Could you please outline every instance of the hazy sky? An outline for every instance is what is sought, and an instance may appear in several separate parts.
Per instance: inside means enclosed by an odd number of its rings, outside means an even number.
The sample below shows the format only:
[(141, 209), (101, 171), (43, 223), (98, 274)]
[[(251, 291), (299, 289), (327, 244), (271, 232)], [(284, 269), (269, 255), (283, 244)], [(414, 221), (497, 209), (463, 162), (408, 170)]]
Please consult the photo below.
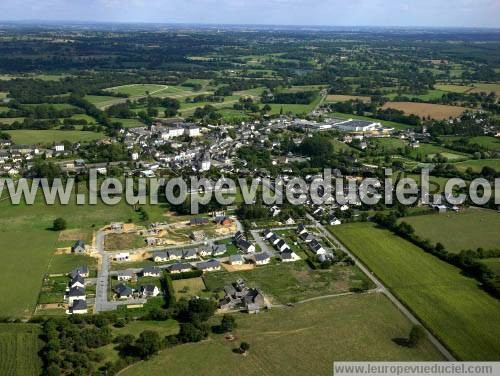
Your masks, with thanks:
[(341, 26), (455, 26), (500, 27), (500, 0), (0, 0), (0, 20), (60, 20), (83, 21), (146, 22), (181, 23), (257, 24), (318, 25)]

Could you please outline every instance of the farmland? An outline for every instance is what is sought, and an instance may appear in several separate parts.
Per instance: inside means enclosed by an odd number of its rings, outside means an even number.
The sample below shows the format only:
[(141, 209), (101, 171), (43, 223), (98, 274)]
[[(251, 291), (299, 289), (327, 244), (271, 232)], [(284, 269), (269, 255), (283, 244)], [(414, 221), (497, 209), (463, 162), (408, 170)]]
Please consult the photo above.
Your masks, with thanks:
[[(227, 341), (222, 336), (214, 335), (208, 340), (198, 343), (182, 345), (164, 351), (150, 361), (132, 366), (123, 372), (123, 376), (135, 376), (161, 373), (168, 367), (170, 373), (177, 375), (203, 374), (208, 376), (226, 374), (227, 369), (231, 369), (233, 374), (244, 376), (269, 374), (305, 375), (330, 375), (333, 360), (442, 360), (438, 352), (426, 341), (413, 350), (396, 344), (392, 339), (407, 336), (411, 325), (386, 298), (378, 294), (347, 296), (315, 301), (289, 308), (277, 309), (254, 316), (242, 315), (237, 316), (238, 327), (234, 333), (236, 341)], [(251, 344), (250, 352), (245, 358), (231, 350), (238, 345), (241, 340)]]
[(85, 142), (97, 140), (104, 138), (104, 134), (95, 132), (85, 131), (42, 130), (11, 130), (6, 132), (11, 135), (13, 142), (20, 144), (30, 144), (34, 143), (43, 144), (51, 144), (55, 142), (68, 141), (73, 143), (78, 142)]
[(434, 104), (429, 103), (407, 102), (386, 102), (382, 108), (384, 109), (391, 108), (403, 111), (407, 114), (413, 114), (425, 118), (429, 117), (433, 119), (440, 120), (445, 120), (451, 117), (457, 117), (463, 113), (467, 108), (463, 107)]
[(352, 100), (360, 100), (365, 102), (369, 102), (370, 101), (370, 97), (364, 96), (342, 95), (329, 95), (325, 98), (327, 102), (342, 102)]
[(500, 171), (500, 159), (483, 159), (481, 160), (470, 160), (462, 162), (459, 162), (453, 165), (459, 170), (464, 171), (470, 168), (475, 172), (481, 172), (482, 169), (487, 166), (492, 168), (496, 170), (496, 171)]
[[(434, 243), (441, 242), (445, 247), (445, 249), (451, 252), (460, 252), (461, 250), (482, 248), (487, 249), (494, 249), (499, 247), (500, 243), (500, 234), (498, 230), (500, 227), (500, 214), (491, 210), (470, 208), (462, 212), (456, 213), (437, 214), (422, 216), (409, 217), (402, 219), (413, 226), (417, 234), (422, 237), (430, 240)], [(443, 234), (454, 234), (451, 236), (443, 236)]]
[(490, 323), (497, 323), (500, 318), (500, 302), (478, 288), (475, 281), (462, 275), (458, 269), (425, 252), (419, 248), (386, 230), (379, 229), (372, 223), (340, 225), (332, 228), (332, 232), (378, 276), (402, 302), (412, 310), (423, 322), (459, 359), (492, 360), (498, 359), (500, 348), (500, 327)]
[(31, 376), (38, 375), (41, 370), (41, 363), (38, 357), (38, 352), (41, 346), (41, 342), (38, 337), (39, 333), (39, 327), (34, 324), (0, 324), (0, 374), (7, 376)]
[(436, 84), (435, 87), (436, 89), (448, 92), (465, 93), (470, 91), (475, 88), (472, 86), (461, 85), (449, 84)]

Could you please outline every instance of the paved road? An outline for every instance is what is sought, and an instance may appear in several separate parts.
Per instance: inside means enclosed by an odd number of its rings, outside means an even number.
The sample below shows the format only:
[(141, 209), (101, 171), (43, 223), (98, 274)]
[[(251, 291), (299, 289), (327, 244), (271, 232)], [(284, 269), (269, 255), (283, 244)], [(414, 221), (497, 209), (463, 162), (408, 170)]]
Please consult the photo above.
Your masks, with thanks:
[[(368, 276), (377, 287), (376, 290), (384, 294), (398, 309), (401, 312), (414, 324), (422, 325), (423, 324), (399, 301), (375, 275), (353, 254), (331, 233), (317, 220), (309, 214), (307, 214), (307, 218), (314, 222), (317, 228), (329, 239), (339, 246), (340, 249), (347, 254), (354, 260), (356, 265)], [(424, 329), (430, 341), (448, 361), (456, 361), (454, 357), (436, 337), (424, 327)]]
[(104, 250), (104, 238), (105, 234), (103, 231), (99, 230), (96, 235), (96, 250), (101, 256), (101, 262), (96, 281), (96, 295), (95, 299), (94, 312), (98, 312), (116, 310), (118, 306), (122, 305), (137, 304), (143, 304), (148, 301), (145, 299), (136, 299), (116, 301), (108, 301), (108, 291), (109, 269), (109, 255)]

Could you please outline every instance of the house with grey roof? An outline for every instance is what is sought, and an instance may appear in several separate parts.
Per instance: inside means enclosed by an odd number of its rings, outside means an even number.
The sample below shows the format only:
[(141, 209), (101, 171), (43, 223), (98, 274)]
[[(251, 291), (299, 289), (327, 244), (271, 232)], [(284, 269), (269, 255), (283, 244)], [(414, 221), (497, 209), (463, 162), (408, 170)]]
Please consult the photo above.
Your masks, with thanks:
[(168, 252), (164, 251), (158, 251), (160, 252), (155, 252), (153, 255), (153, 260), (158, 263), (161, 262), (165, 262), (169, 261), (169, 256)]
[(84, 278), (80, 275), (76, 275), (76, 276), (72, 278), (70, 282), (69, 287), (72, 288), (78, 287), (83, 288), (85, 287), (85, 282)]
[(191, 271), (193, 268), (193, 266), (191, 264), (187, 263), (182, 263), (178, 262), (168, 266), (167, 270), (171, 273), (175, 274), (176, 273), (182, 273)]
[(197, 254), (197, 250), (195, 249), (187, 249), (182, 251), (182, 258), (188, 260), (196, 259), (198, 258)]
[(237, 254), (229, 256), (229, 264), (232, 265), (243, 265), (245, 261), (243, 257), (241, 255)]
[(128, 299), (132, 297), (133, 295), (133, 290), (129, 287), (123, 284), (119, 284), (115, 286), (114, 290), (120, 299)]
[(87, 314), (88, 312), (87, 304), (86, 300), (82, 300), (78, 299), (73, 301), (71, 308), (69, 311), (69, 313), (74, 314)]
[(141, 297), (144, 298), (155, 297), (159, 295), (160, 291), (158, 287), (156, 285), (152, 284), (148, 284), (146, 285), (142, 285), (139, 290)]
[(117, 272), (117, 279), (120, 281), (127, 281), (132, 279), (135, 278), (135, 274), (132, 270), (126, 269), (128, 270), (121, 270)]
[(211, 259), (211, 260), (200, 262), (196, 264), (196, 268), (203, 271), (215, 271), (220, 270), (220, 263), (219, 261), (215, 259)]
[(142, 276), (145, 277), (160, 277), (161, 275), (161, 270), (158, 268), (154, 266), (149, 266), (142, 269)]
[(223, 244), (212, 245), (212, 256), (216, 257), (217, 256), (221, 256), (226, 253), (226, 246), (227, 245)]
[(256, 265), (265, 265), (270, 263), (271, 259), (270, 260), (270, 255), (266, 252), (259, 252), (261, 253), (257, 253), (253, 254), (253, 260)]
[(70, 288), (69, 293), (68, 291), (67, 297), (69, 305), (72, 305), (73, 301), (78, 300), (86, 300), (86, 296), (85, 289), (81, 287), (73, 287), (75, 288)]
[(70, 273), (70, 277), (73, 278), (78, 275), (83, 276), (81, 277), (87, 278), (89, 275), (89, 268), (86, 266), (79, 266), (71, 271)]
[(71, 248), (71, 251), (78, 254), (85, 253), (86, 249), (85, 248), (85, 243), (81, 240), (77, 240), (73, 245)]

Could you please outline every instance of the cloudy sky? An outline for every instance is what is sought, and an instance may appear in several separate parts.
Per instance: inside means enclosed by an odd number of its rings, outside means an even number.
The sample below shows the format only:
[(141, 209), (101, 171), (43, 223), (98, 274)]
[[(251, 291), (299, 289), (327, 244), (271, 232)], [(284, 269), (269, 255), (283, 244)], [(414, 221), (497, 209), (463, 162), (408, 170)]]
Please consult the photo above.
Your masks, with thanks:
[(500, 0), (0, 0), (0, 20), (49, 20), (82, 21), (145, 22), (176, 23), (254, 24), (318, 25), (339, 26), (451, 26), (500, 27)]

